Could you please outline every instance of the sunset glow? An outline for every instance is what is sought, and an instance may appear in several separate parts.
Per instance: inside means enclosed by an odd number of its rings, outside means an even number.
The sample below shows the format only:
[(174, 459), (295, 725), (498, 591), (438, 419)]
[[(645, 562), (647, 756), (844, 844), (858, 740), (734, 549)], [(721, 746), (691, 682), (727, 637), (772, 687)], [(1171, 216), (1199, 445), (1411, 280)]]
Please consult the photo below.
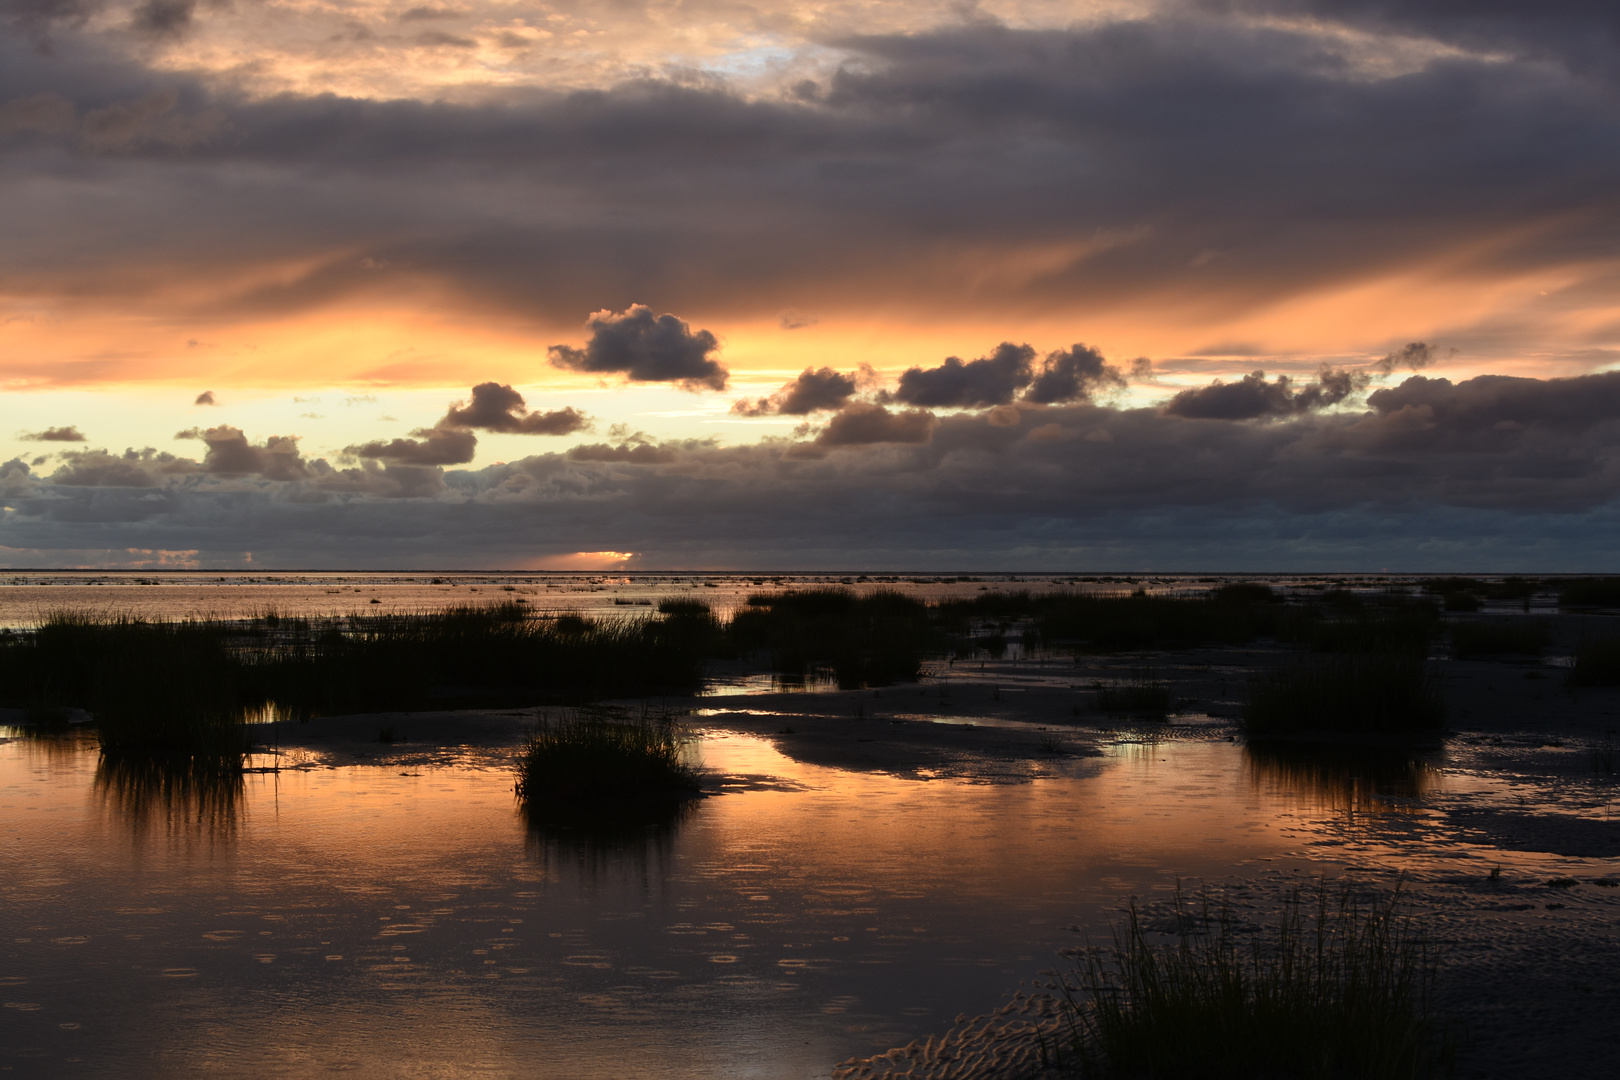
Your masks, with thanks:
[[(638, 566), (1239, 567), (1384, 565), (1390, 545), (1433, 568), (1607, 565), (1618, 481), (1607, 463), (1620, 427), (1620, 252), (1613, 247), (1616, 84), (1582, 43), (1605, 38), (1574, 14), (1469, 20), (1350, 3), (1002, 0), (971, 5), (530, 3), (197, 5), (187, 0), (16, 2), (0, 18), (0, 161), (8, 192), (0, 232), (0, 485), (11, 506), (0, 532), (11, 565), (117, 563), (126, 550), (196, 551), (198, 565), (234, 565), (246, 549), (272, 567), (343, 561), (523, 567), (629, 546)], [(456, 418), (481, 386), (505, 388), (500, 408)]]

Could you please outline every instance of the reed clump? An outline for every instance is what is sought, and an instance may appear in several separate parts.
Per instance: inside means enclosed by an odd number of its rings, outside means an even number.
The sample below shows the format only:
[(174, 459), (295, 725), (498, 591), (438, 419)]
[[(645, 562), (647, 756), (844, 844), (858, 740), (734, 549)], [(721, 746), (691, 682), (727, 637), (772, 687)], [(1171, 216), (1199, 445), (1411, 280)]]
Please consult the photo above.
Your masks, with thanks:
[(737, 612), (728, 626), (728, 638), (738, 654), (765, 653), (773, 670), (802, 674), (823, 666), (833, 668), (841, 687), (877, 686), (918, 677), (924, 657), (943, 649), (945, 642), (926, 603), (893, 590), (877, 590), (861, 595), (842, 588), (821, 588), (749, 595), (747, 607)]
[(1558, 597), (1560, 607), (1620, 607), (1620, 577), (1593, 577), (1565, 581)]
[(1445, 714), (1444, 700), (1427, 672), (1423, 654), (1411, 651), (1376, 652), (1312, 655), (1255, 681), (1244, 714), (1245, 729), (1252, 739), (1308, 731), (1361, 734), (1433, 733), (1443, 726)]
[(518, 799), (531, 808), (596, 804), (611, 808), (661, 802), (688, 797), (699, 791), (699, 776), (686, 758), (687, 737), (671, 716), (650, 716), (631, 718), (603, 710), (584, 710), (568, 716), (545, 721), (525, 748), (519, 765), (517, 787)]
[(1609, 686), (1620, 685), (1620, 636), (1588, 638), (1578, 643), (1568, 681), (1572, 686)]
[(1278, 633), (1283, 605), (1270, 589), (1262, 585), (1230, 585), (1203, 595), (1189, 597), (1056, 592), (1036, 595), (1026, 591), (985, 593), (968, 599), (942, 601), (934, 608), (946, 627), (962, 634), (972, 621), (1029, 619), (1040, 643), (1104, 653), (1157, 648), (1189, 648), (1210, 644), (1237, 644)]
[(1285, 901), (1277, 926), (1252, 937), (1240, 934), (1227, 908), (1212, 912), (1207, 894), (1195, 911), (1176, 892), (1172, 941), (1155, 945), (1134, 900), (1110, 950), (1086, 951), (1072, 980), (1064, 980), (1073, 1064), (1082, 1075), (1113, 1078), (1207, 1078), (1211, 1080), (1278, 1080), (1297, 1077), (1408, 1080), (1449, 1074), (1453, 1054), (1446, 1033), (1428, 1009), (1435, 973), (1434, 955), (1408, 918), (1397, 913), (1399, 890), (1386, 899), (1360, 904), (1346, 887), (1333, 896), (1324, 884), (1312, 904), (1296, 888)]
[(1551, 627), (1544, 619), (1510, 618), (1459, 621), (1451, 626), (1452, 655), (1461, 658), (1484, 655), (1540, 655), (1550, 644), (1552, 636)]
[(72, 613), (52, 613), (32, 631), (0, 640), (0, 701), (33, 710), (85, 708), (94, 716), (105, 754), (239, 758), (248, 746), (250, 719), (272, 708), (282, 715), (304, 716), (476, 702), (486, 704), (694, 690), (701, 683), (704, 658), (719, 629), (711, 614), (683, 613), (595, 621), (575, 615), (531, 616), (524, 604), (511, 603), (419, 613), (304, 620), (263, 613), (249, 621), (151, 620)]

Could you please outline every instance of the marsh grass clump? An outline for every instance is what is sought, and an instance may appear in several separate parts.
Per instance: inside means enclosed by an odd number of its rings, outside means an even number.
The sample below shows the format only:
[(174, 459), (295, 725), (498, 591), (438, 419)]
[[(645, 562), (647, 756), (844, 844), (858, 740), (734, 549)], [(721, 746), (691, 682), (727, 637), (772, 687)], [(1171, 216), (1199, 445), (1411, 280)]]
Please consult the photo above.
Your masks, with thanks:
[(926, 603), (892, 590), (877, 590), (861, 595), (840, 587), (750, 594), (747, 607), (737, 612), (728, 626), (728, 638), (737, 653), (766, 652), (773, 670), (798, 674), (825, 667), (833, 668), (841, 688), (875, 686), (917, 678), (924, 656), (942, 650), (945, 639), (936, 626)]
[(1573, 665), (1568, 680), (1571, 685), (1582, 686), (1609, 686), (1620, 685), (1620, 637), (1594, 637), (1581, 641), (1576, 648)]
[(1620, 607), (1620, 577), (1574, 579), (1566, 581), (1558, 596), (1560, 607)]
[(699, 791), (699, 777), (685, 755), (688, 738), (672, 717), (645, 715), (635, 719), (604, 710), (584, 710), (565, 717), (545, 721), (525, 748), (518, 767), (517, 797), (529, 808), (593, 806), (623, 807), (676, 800), (694, 795)]
[(1439, 628), (1440, 618), (1437, 606), (1431, 602), (1388, 598), (1381, 602), (1292, 609), (1282, 616), (1279, 637), (1315, 652), (1362, 653), (1424, 650)]
[(1472, 656), (1505, 654), (1534, 656), (1542, 653), (1551, 642), (1551, 627), (1543, 619), (1508, 618), (1458, 621), (1450, 629), (1453, 656), (1467, 658)]
[(1244, 714), (1244, 724), (1249, 737), (1262, 738), (1308, 730), (1362, 734), (1434, 733), (1444, 724), (1445, 703), (1427, 672), (1422, 653), (1407, 652), (1313, 655), (1255, 681)]
[(987, 592), (972, 598), (939, 602), (934, 611), (948, 630), (958, 633), (974, 621), (1027, 619), (1033, 622), (1032, 641), (1104, 653), (1155, 648), (1189, 648), (1201, 645), (1241, 643), (1277, 633), (1284, 606), (1267, 587), (1235, 585), (1194, 597), (1150, 596), (1142, 592), (1127, 595), (1063, 592), (1034, 594), (1027, 591)]
[(84, 708), (93, 714), (104, 754), (111, 756), (145, 756), (239, 763), (249, 743), (243, 697), (248, 695), (246, 678), (232, 655), (225, 626), (200, 620), (150, 621), (125, 616), (59, 612), (46, 616), (33, 633), (8, 640), (0, 652), (0, 695), (21, 703), (33, 715), (49, 716), (71, 708)]
[(1075, 978), (1064, 982), (1072, 1052), (1083, 1075), (1113, 1078), (1184, 1078), (1247, 1080), (1302, 1077), (1407, 1080), (1449, 1074), (1452, 1051), (1445, 1031), (1428, 1012), (1436, 965), (1424, 938), (1397, 909), (1399, 894), (1361, 905), (1346, 887), (1333, 896), (1323, 884), (1312, 904), (1296, 889), (1286, 898), (1276, 927), (1252, 936), (1241, 935), (1228, 908), (1212, 911), (1208, 896), (1192, 911), (1177, 890), (1169, 943), (1156, 944), (1133, 900), (1123, 927), (1115, 929), (1113, 949), (1084, 952)]
[(244, 621), (156, 620), (66, 612), (48, 615), (33, 631), (0, 639), (0, 701), (41, 715), (81, 707), (93, 715), (105, 754), (240, 760), (249, 743), (252, 720), (273, 704), (281, 715), (298, 716), (434, 707), (470, 702), (483, 704), (691, 690), (701, 684), (705, 653), (720, 631), (711, 613), (591, 620), (572, 614), (532, 618), (523, 604), (511, 603), (410, 614), (384, 614), (315, 620), (288, 619), (266, 611)]
[(1126, 678), (1107, 683), (1097, 682), (1094, 686), (1098, 707), (1107, 712), (1142, 714), (1161, 716), (1168, 712), (1172, 703), (1171, 689), (1168, 683), (1158, 679), (1152, 671), (1138, 671)]

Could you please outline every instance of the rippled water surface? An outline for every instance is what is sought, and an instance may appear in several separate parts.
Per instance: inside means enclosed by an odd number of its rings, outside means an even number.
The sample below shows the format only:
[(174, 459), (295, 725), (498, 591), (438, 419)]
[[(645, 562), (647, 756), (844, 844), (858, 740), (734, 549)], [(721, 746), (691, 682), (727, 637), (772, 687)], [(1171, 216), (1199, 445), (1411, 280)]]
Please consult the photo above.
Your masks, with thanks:
[(17, 1075), (165, 1076), (192, 1071), (261, 1076), (341, 1070), (380, 1076), (825, 1076), (835, 1060), (903, 1043), (996, 1004), (1021, 981), (1052, 965), (1057, 948), (1106, 935), (1110, 912), (1129, 895), (1262, 864), (1317, 872), (1324, 863), (1293, 858), (1367, 796), (1286, 766), (1253, 761), (1228, 741), (1115, 742), (1103, 757), (1070, 759), (1060, 776), (1017, 785), (925, 782), (801, 765), (752, 736), (711, 730), (701, 744), (705, 768), (731, 777), (725, 794), (704, 799), (674, 820), (599, 833), (555, 824), (532, 831), (514, 809), (510, 775), (502, 765), (407, 772), (372, 766), (247, 775), (238, 788), (165, 786), (148, 777), (99, 773), (93, 739), (13, 740), (0, 747), (3, 1064)]

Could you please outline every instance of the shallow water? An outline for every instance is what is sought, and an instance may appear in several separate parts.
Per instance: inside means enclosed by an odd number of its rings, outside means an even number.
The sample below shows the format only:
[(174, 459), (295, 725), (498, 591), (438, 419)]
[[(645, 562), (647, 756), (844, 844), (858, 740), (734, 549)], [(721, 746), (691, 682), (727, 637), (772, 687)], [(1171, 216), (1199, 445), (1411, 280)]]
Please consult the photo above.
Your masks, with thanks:
[[(113, 611), (150, 618), (244, 618), (272, 610), (284, 616), (301, 617), (436, 610), (447, 606), (521, 600), (540, 612), (568, 610), (592, 616), (649, 614), (658, 600), (670, 596), (702, 598), (724, 617), (744, 604), (749, 593), (797, 587), (847, 586), (857, 589), (896, 589), (929, 601), (975, 596), (979, 591), (1055, 589), (1117, 593), (1142, 588), (1155, 594), (1200, 592), (1231, 580), (1258, 580), (1283, 589), (1341, 587), (1371, 591), (1412, 585), (1418, 577), (1395, 575), (1220, 577), (1207, 575), (941, 574), (874, 575), (678, 573), (466, 572), (435, 573), (170, 571), (9, 571), (0, 580), (0, 628), (29, 627), (51, 610)], [(1537, 599), (1537, 610), (1549, 608), (1551, 596)], [(1498, 605), (1505, 611), (1518, 611), (1515, 605)]]
[(297, 1075), (334, 1069), (373, 1075), (824, 1077), (834, 1062), (944, 1029), (959, 1012), (984, 1012), (1086, 935), (1104, 939), (1111, 912), (1129, 896), (1263, 865), (1319, 873), (1329, 864), (1300, 857), (1321, 831), (1340, 828), (1357, 795), (1247, 758), (1227, 741), (1113, 744), (1102, 758), (1071, 759), (1062, 776), (1013, 786), (912, 781), (798, 764), (753, 736), (711, 731), (701, 744), (705, 768), (730, 777), (725, 794), (702, 800), (676, 821), (603, 836), (555, 826), (532, 832), (514, 810), (509, 772), (499, 766), (400, 772), (365, 766), (247, 775), (238, 791), (158, 791), (136, 779), (98, 775), (93, 739), (0, 745), (1, 992), (0, 1065), (19, 1075)]

